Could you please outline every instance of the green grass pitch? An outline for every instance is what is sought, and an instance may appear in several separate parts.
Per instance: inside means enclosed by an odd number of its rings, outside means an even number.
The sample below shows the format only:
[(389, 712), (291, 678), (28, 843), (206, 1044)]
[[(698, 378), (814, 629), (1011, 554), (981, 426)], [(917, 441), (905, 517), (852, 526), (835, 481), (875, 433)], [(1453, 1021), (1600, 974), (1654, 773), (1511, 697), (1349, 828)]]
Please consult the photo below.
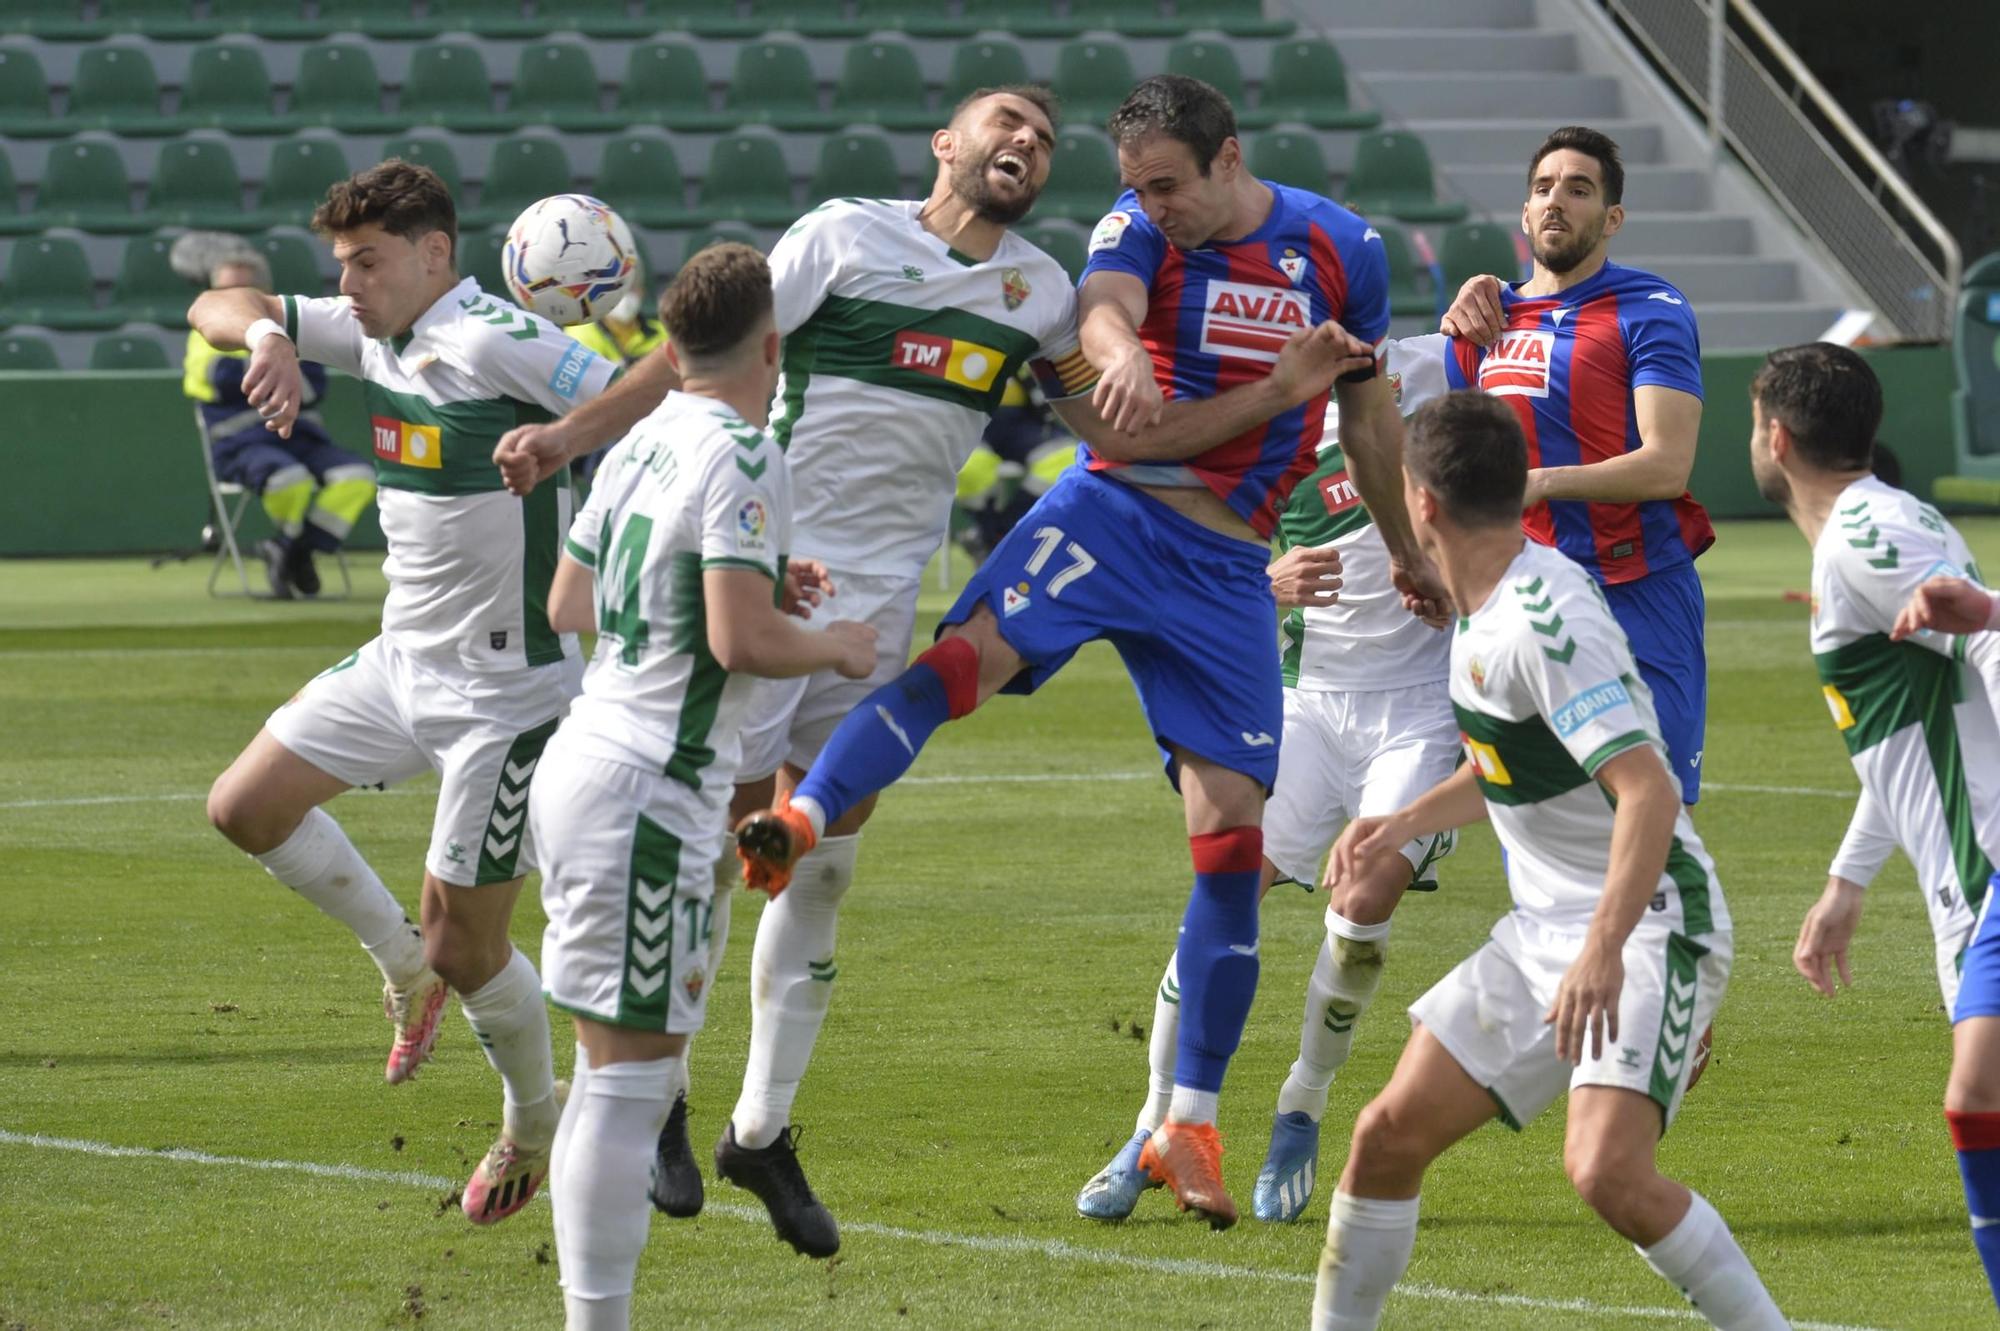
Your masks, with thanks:
[[(200, 794), (275, 704), (371, 634), (382, 579), (365, 558), (354, 603), (286, 606), (208, 600), (199, 567), (67, 562), (9, 564), (0, 583), (0, 954), (0, 1328), (547, 1328), (562, 1318), (547, 1206), (481, 1231), (443, 1204), (490, 1140), (500, 1092), (461, 1017), (450, 1015), (435, 1064), (403, 1088), (380, 1081), (387, 1039), (373, 970), (351, 939), (232, 850), (204, 822)], [(1113, 653), (1092, 648), (1037, 699), (1005, 699), (940, 735), (871, 825), (841, 926), (838, 995), (797, 1110), (810, 1177), (846, 1227), (841, 1256), (814, 1264), (776, 1242), (750, 1198), (714, 1184), (700, 1220), (655, 1223), (635, 1302), (641, 1326), (1294, 1328), (1305, 1322), (1327, 1206), (1354, 1113), (1383, 1082), (1407, 1032), (1401, 1007), (1477, 945), (1507, 899), (1491, 832), (1472, 830), (1432, 896), (1412, 897), (1399, 915), (1384, 989), (1333, 1092), (1316, 1197), (1301, 1223), (1212, 1233), (1151, 1192), (1128, 1224), (1103, 1228), (1074, 1216), (1074, 1192), (1126, 1136), (1145, 1085), (1144, 1026), (1187, 890), (1182, 824)], [(1825, 1002), (1792, 973), (1789, 947), (1847, 818), (1855, 783), (1812, 676), (1805, 643), (1807, 548), (1787, 524), (1731, 524), (1701, 565), (1709, 587), (1711, 707), (1701, 827), (1735, 912), (1737, 961), (1709, 1072), (1661, 1149), (1665, 1168), (1715, 1201), (1785, 1309), (1804, 1327), (1962, 1328), (1991, 1320), (1939, 1106), (1950, 1053), (1922, 909), (1900, 858), (1875, 887), (1856, 955), (1857, 989)], [(1559, 1109), (1519, 1134), (1483, 1129), (1430, 1174), (1416, 1255), (1388, 1322), (1400, 1328), (1628, 1328), (1695, 1320), (1678, 1298), (1574, 1198), (1561, 1174)], [(1223, 1098), (1228, 1178), (1246, 1210), (1320, 932), (1318, 902), (1282, 888), (1266, 904), (1262, 989)], [(733, 1101), (747, 1041), (746, 965), (760, 899), (738, 896), (731, 952), (691, 1061), (696, 1148), (705, 1154)], [(342, 797), (332, 809), (399, 894), (413, 901), (433, 786)], [(516, 918), (515, 940), (535, 957), (543, 919), (531, 887)], [(1965, 525), (1988, 564), (2000, 563), (2000, 520)]]

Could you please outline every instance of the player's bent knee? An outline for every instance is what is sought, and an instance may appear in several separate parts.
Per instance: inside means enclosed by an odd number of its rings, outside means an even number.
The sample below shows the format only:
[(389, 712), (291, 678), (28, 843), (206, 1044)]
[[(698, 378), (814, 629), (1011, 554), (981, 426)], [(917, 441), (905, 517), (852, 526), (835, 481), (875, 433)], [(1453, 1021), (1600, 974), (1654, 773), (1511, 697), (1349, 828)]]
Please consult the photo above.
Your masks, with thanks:
[(1619, 1149), (1606, 1143), (1567, 1145), (1565, 1151), (1565, 1171), (1578, 1197), (1597, 1214), (1622, 1232), (1621, 1219), (1646, 1193), (1646, 1186), (1658, 1173), (1650, 1156)]
[(1353, 1129), (1348, 1169), (1356, 1179), (1380, 1186), (1414, 1184), (1437, 1153), (1417, 1128), (1393, 1101), (1379, 1096), (1362, 1110)]
[(283, 810), (268, 798), (258, 782), (239, 779), (233, 767), (217, 778), (208, 795), (206, 813), (211, 825), (234, 845), (250, 854), (264, 854), (282, 844), (297, 828), (304, 811)]

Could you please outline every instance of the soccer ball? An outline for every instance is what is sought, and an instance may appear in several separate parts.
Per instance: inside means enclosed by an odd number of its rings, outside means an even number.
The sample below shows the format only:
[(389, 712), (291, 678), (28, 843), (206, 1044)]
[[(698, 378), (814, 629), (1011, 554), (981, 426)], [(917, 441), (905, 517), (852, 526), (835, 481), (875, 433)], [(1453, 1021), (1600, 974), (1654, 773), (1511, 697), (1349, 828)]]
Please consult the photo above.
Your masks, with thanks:
[(589, 322), (609, 312), (641, 279), (637, 250), (630, 231), (621, 218), (599, 199), (579, 194), (562, 194), (540, 200), (523, 211), (509, 229), (502, 256), (504, 279), (515, 302), (556, 324), (566, 326)]

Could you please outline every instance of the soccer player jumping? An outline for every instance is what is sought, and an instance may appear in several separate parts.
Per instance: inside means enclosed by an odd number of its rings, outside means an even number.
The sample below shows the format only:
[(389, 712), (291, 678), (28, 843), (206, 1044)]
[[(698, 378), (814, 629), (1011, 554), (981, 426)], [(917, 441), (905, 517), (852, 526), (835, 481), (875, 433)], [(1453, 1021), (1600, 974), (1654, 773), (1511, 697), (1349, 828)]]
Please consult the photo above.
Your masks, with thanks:
[[(1275, 608), (1266, 569), (1269, 536), (1290, 489), (1311, 469), (1328, 393), (1339, 378), (1344, 443), (1356, 483), (1389, 542), (1399, 587), (1425, 599), (1437, 593), (1410, 537), (1395, 482), (1401, 423), (1375, 357), (1389, 317), (1382, 245), (1357, 217), (1314, 195), (1257, 181), (1245, 168), (1230, 105), (1215, 89), (1192, 79), (1164, 75), (1141, 83), (1109, 121), (1132, 194), (1099, 228), (1081, 297), (1084, 353), (1106, 373), (1092, 403), (1120, 430), (1090, 430), (1079, 460), (996, 549), (946, 616), (938, 643), (847, 715), (788, 802), (745, 821), (738, 834), (751, 884), (783, 889), (794, 865), (850, 809), (902, 776), (935, 729), (1002, 691), (1033, 692), (1089, 640), (1108, 639), (1122, 654), (1185, 810), (1195, 873), (1179, 954), (1182, 1022), (1171, 1111), (1141, 1162), (1218, 1228), (1235, 1222), (1236, 1208), (1222, 1184), (1215, 1103), (1256, 987), (1262, 804), (1275, 776), (1282, 711)], [(1168, 436), (1155, 423), (1191, 422)]]

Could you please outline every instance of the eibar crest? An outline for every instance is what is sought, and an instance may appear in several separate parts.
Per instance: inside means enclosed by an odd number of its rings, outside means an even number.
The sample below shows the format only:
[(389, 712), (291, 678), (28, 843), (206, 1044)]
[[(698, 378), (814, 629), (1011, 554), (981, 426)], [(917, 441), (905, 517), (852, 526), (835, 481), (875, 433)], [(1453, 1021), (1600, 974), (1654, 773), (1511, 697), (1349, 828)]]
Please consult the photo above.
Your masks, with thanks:
[(1009, 311), (1017, 309), (1032, 295), (1030, 286), (1020, 269), (1016, 267), (1008, 267), (1001, 272), (1001, 282), (1003, 298)]
[(1302, 283), (1308, 267), (1308, 258), (1294, 248), (1287, 245), (1278, 259), (1278, 266), (1290, 283), (1296, 287)]

